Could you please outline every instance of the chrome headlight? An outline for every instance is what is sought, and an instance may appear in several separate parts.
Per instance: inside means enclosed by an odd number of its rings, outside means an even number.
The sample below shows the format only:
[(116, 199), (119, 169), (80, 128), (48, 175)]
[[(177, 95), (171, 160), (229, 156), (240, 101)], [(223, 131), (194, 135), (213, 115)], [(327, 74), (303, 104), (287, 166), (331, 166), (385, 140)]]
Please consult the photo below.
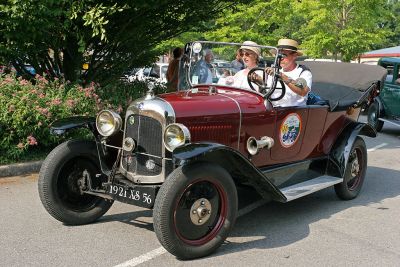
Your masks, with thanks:
[(107, 137), (112, 135), (116, 133), (121, 129), (122, 123), (122, 119), (118, 113), (108, 110), (103, 110), (97, 115), (96, 122), (96, 127), (98, 131), (102, 136), (106, 136)]
[(190, 133), (187, 127), (182, 124), (176, 123), (172, 124), (171, 124), (165, 129), (164, 134), (164, 139), (163, 137), (164, 144), (167, 150), (171, 152), (176, 148), (181, 146), (185, 144), (186, 143), (190, 142)]

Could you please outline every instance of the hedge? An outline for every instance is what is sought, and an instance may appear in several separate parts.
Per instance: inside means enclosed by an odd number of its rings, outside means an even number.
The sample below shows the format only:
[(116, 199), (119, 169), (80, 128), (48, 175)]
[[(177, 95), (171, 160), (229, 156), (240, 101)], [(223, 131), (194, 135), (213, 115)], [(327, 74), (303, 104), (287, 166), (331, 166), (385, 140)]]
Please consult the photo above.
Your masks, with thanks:
[[(0, 164), (19, 161), (29, 157), (30, 153), (37, 151), (48, 151), (67, 138), (72, 136), (56, 136), (49, 133), (50, 125), (54, 120), (77, 115), (94, 116), (101, 108), (110, 108), (122, 113), (132, 100), (143, 95), (147, 90), (147, 84), (143, 82), (136, 82), (132, 84), (128, 84), (118, 81), (112, 84), (102, 87), (93, 83), (84, 87), (78, 84), (72, 84), (59, 80), (50, 81), (43, 77), (37, 75), (35, 80), (29, 81), (10, 75), (0, 75)], [(71, 134), (84, 139), (88, 134), (82, 130)], [(162, 86), (157, 85), (158, 90), (165, 90)]]

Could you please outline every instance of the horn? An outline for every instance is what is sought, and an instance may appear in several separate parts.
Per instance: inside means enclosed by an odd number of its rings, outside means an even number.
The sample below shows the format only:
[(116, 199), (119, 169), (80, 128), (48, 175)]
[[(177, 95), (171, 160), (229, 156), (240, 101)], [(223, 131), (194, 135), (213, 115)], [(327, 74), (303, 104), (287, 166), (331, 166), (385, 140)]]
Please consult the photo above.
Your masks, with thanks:
[(274, 144), (274, 140), (270, 137), (264, 136), (259, 139), (258, 141), (255, 137), (250, 137), (247, 141), (247, 148), (248, 152), (252, 155), (256, 155), (262, 148), (265, 148), (270, 149)]

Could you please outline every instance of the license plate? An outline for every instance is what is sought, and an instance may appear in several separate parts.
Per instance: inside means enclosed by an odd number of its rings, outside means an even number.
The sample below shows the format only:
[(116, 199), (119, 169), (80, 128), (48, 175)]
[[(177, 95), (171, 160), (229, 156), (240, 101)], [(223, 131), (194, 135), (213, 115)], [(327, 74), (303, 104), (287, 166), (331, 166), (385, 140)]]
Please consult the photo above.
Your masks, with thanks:
[(117, 185), (108, 185), (106, 191), (114, 200), (147, 208), (151, 208), (154, 206), (154, 202), (156, 193), (156, 187), (152, 186), (142, 186), (132, 187)]

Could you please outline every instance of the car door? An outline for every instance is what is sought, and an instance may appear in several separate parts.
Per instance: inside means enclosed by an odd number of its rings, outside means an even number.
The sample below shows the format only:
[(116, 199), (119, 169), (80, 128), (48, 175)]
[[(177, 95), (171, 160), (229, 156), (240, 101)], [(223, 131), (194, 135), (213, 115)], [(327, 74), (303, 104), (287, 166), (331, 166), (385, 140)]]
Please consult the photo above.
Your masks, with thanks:
[(282, 162), (305, 160), (304, 159), (312, 157), (317, 157), (317, 150), (323, 130), (328, 108), (325, 106), (305, 106), (303, 107), (282, 107), (276, 108), (277, 113), (276, 118), (274, 138), (275, 144), (271, 150), (271, 159), (275, 165)]
[(380, 99), (381, 97), (384, 107), (386, 116), (400, 117), (400, 74), (399, 76), (400, 68), (400, 63), (393, 65), (393, 75), (391, 75), (388, 69), (389, 74), (385, 82), (383, 90), (380, 94)]

